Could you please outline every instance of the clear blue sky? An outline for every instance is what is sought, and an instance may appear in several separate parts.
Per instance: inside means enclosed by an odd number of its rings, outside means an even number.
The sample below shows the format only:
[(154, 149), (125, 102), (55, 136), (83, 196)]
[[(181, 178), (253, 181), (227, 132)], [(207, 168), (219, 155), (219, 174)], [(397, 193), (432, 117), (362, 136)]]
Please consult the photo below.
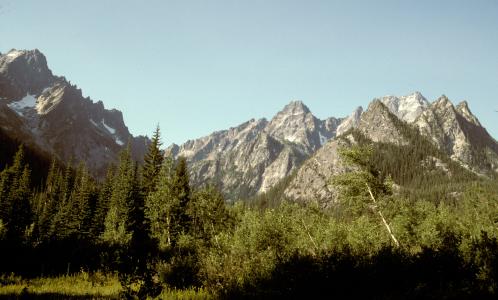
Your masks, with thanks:
[(327, 1), (217, 0), (139, 1), (110, 0), (100, 1), (54, 0), (0, 0), (0, 51), (5, 52), (12, 48), (25, 49), (39, 48), (47, 57), (51, 68), (56, 75), (64, 75), (95, 101), (102, 100), (107, 107), (122, 110), (127, 124), (133, 134), (150, 134), (158, 121), (161, 125), (166, 143), (181, 142), (241, 123), (251, 118), (270, 117), (292, 99), (302, 99), (318, 117), (346, 116), (358, 105), (366, 106), (372, 98), (388, 94), (403, 95), (418, 90), (431, 101), (445, 93), (455, 104), (464, 99), (468, 100), (470, 107), (493, 136), (498, 139), (498, 92), (498, 1), (490, 0), (474, 1)]

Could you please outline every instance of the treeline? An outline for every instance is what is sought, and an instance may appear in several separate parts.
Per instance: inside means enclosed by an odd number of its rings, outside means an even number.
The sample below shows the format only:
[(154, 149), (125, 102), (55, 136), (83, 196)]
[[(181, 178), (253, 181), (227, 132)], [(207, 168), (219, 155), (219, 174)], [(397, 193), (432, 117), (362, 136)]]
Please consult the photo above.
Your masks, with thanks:
[[(228, 206), (219, 190), (211, 186), (196, 188), (190, 186), (186, 162), (165, 157), (161, 149), (159, 128), (155, 133), (142, 167), (132, 160), (128, 149), (122, 152), (117, 166), (110, 168), (104, 182), (95, 182), (83, 165), (61, 168), (53, 161), (42, 188), (31, 185), (30, 167), (24, 161), (22, 147), (0, 174), (0, 273), (18, 273), (25, 276), (48, 276), (85, 271), (117, 272), (123, 289), (123, 297), (137, 299), (158, 295), (164, 287), (181, 289), (203, 287), (221, 298), (355, 297), (385, 299), (494, 298), (498, 288), (498, 184), (494, 181), (471, 178), (459, 181), (461, 193), (453, 197), (459, 201), (448, 201), (444, 198), (413, 199), (410, 195), (396, 192), (392, 180), (397, 175), (391, 176), (386, 171), (396, 168), (389, 163), (381, 164), (377, 145), (364, 141), (359, 146), (341, 150), (342, 158), (350, 164), (352, 172), (330, 179), (339, 191), (338, 201), (330, 209), (272, 199), (281, 196), (285, 181), (271, 194), (264, 195), (256, 206), (241, 202)], [(386, 150), (389, 155), (400, 149)], [(406, 183), (415, 182), (407, 177)]]
[[(24, 161), (29, 164), (33, 181), (33, 185), (37, 186), (41, 184), (46, 177), (48, 168), (49, 168), (51, 162), (50, 155), (42, 151), (34, 145), (30, 144), (31, 145), (25, 145), (24, 150)], [(19, 148), (19, 146), (23, 144), (22, 137), (15, 137), (5, 130), (0, 127), (0, 170), (2, 170), (8, 165), (12, 165), (15, 155)]]

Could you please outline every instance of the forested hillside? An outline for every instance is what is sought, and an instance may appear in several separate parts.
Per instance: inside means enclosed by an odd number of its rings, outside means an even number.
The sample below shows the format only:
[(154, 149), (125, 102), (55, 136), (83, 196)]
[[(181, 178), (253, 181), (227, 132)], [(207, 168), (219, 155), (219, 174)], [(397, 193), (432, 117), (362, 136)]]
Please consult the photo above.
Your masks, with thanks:
[[(411, 146), (374, 143), (357, 131), (351, 131), (356, 143), (340, 149), (340, 155), (347, 165), (347, 173), (327, 179), (338, 189), (339, 196), (335, 205), (324, 208), (311, 203), (294, 203), (281, 198), (285, 180), (273, 190), (261, 196), (257, 206), (241, 201), (229, 206), (218, 189), (212, 186), (195, 188), (190, 185), (186, 161), (163, 156), (159, 128), (155, 133), (142, 167), (132, 160), (128, 149), (121, 152), (119, 164), (109, 169), (106, 179), (99, 183), (91, 177), (84, 164), (61, 167), (53, 160), (40, 188), (22, 145), (0, 176), (0, 272), (7, 275), (13, 273), (27, 278), (79, 274), (116, 274), (120, 283), (120, 297), (142, 299), (146, 296), (155, 296), (168, 289), (201, 289), (212, 297), (237, 298), (333, 297), (391, 299), (395, 298), (482, 299), (496, 297), (498, 278), (498, 184), (495, 179), (477, 176), (452, 161), (407, 126), (405, 135), (416, 142)], [(417, 163), (427, 157), (435, 158), (424, 166)], [(9, 277), (2, 276), (2, 284), (9, 285)]]

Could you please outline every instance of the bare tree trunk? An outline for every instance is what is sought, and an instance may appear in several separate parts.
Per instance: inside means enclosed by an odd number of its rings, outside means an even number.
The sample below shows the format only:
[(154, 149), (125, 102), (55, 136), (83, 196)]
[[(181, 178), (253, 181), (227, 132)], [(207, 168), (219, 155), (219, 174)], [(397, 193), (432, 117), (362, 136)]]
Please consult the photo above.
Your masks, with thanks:
[(171, 232), (170, 227), (170, 218), (168, 215), (166, 219), (167, 223), (167, 237), (168, 245), (171, 246), (171, 243), (170, 230)]
[[(391, 238), (394, 242), (397, 247), (401, 246), (400, 245), (398, 241), (392, 232), (392, 231), (389, 225), (383, 215), (381, 211), (376, 209), (377, 208), (375, 206), (375, 208), (380, 216)], [(366, 185), (371, 198), (374, 203), (375, 205), (376, 203), (376, 201), (374, 196), (367, 182)]]
[[(311, 235), (303, 219), (301, 219), (303, 225), (306, 232), (314, 247), (317, 251), (319, 250), (317, 245)], [(313, 256), (316, 256), (316, 252), (314, 251), (312, 251)]]

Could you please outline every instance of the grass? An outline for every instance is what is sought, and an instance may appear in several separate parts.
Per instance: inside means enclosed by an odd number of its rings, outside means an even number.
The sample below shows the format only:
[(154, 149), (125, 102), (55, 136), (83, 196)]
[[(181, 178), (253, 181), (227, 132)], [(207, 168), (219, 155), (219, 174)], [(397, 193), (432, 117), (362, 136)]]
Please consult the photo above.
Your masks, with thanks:
[[(66, 276), (38, 278), (32, 279), (24, 279), (13, 274), (9, 275), (0, 275), (0, 300), (3, 299), (119, 299), (119, 295), (121, 291), (121, 286), (115, 274), (104, 274), (99, 272), (93, 273), (88, 273), (83, 271), (77, 274)], [(178, 290), (174, 289), (165, 289), (158, 298), (166, 300), (201, 299), (213, 299), (212, 295), (203, 289)]]
[(203, 300), (214, 299), (213, 295), (208, 292), (207, 290), (203, 289), (175, 290), (177, 289), (165, 289), (158, 298), (162, 300), (188, 300), (192, 299), (199, 300)]
[(28, 298), (65, 299), (69, 298), (80, 299), (118, 299), (119, 293), (121, 289), (117, 276), (99, 273), (99, 272), (90, 274), (83, 271), (74, 275), (46, 278), (24, 279), (13, 274), (6, 276), (0, 276), (0, 299), (7, 299), (11, 297)]

